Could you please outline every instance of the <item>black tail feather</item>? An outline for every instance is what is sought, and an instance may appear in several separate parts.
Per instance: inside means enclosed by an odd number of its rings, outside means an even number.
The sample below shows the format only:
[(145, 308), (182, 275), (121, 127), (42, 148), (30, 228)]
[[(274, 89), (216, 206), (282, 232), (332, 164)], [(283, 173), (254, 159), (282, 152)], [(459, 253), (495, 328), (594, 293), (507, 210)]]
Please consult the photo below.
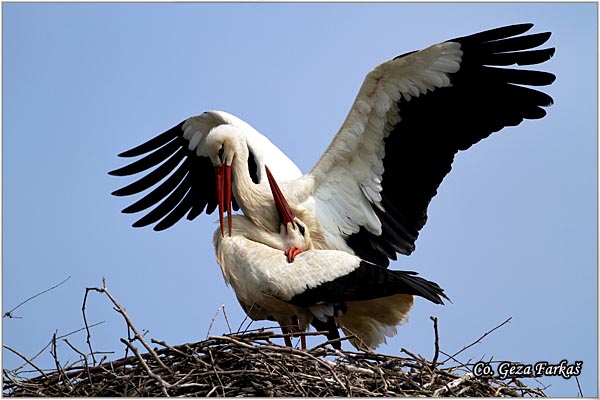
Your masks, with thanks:
[(400, 294), (406, 294), (420, 296), (436, 304), (444, 304), (442, 298), (449, 299), (442, 288), (436, 283), (417, 276), (417, 272), (407, 271), (395, 271), (362, 260), (359, 267), (346, 275), (337, 278), (331, 281), (323, 283), (316, 287), (308, 289), (290, 299), (290, 303), (300, 307), (308, 307), (323, 303), (341, 303), (347, 301), (365, 301)]

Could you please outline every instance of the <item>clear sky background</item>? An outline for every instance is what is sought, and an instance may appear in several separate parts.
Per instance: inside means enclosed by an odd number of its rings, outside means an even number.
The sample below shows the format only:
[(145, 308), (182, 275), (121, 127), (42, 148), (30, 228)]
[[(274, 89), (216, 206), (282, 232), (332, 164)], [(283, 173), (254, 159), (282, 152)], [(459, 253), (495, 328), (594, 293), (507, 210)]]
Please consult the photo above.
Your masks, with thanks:
[[(55, 331), (64, 334), (83, 327), (81, 309), (86, 287), (101, 286), (104, 275), (114, 296), (123, 304), (139, 329), (173, 345), (205, 339), (213, 315), (223, 303), (232, 326), (237, 329), (245, 317), (232, 292), (223, 282), (211, 242), (218, 217), (203, 215), (192, 222), (182, 221), (164, 233), (130, 227), (138, 217), (119, 213), (134, 200), (109, 195), (132, 180), (107, 176), (107, 172), (124, 164), (116, 155), (205, 110), (222, 109), (241, 117), (267, 136), (306, 172), (316, 162), (343, 121), (366, 73), (382, 61), (444, 40), (508, 24), (534, 22), (534, 32), (553, 31), (549, 44), (557, 49), (555, 57), (541, 67), (558, 75), (555, 83), (545, 90), (556, 100), (546, 118), (501, 131), (458, 156), (429, 209), (429, 221), (421, 233), (415, 253), (392, 264), (392, 268), (415, 270), (444, 287), (454, 303), (439, 307), (418, 298), (408, 321), (380, 352), (399, 355), (401, 346), (431, 359), (434, 349), (431, 315), (439, 317), (440, 349), (453, 354), (511, 316), (513, 321), (458, 356), (462, 360), (510, 360), (531, 364), (543, 360), (551, 363), (583, 361), (580, 383), (585, 396), (597, 396), (598, 329), (597, 216), (597, 11), (596, 3), (392, 4), (2, 4), (3, 15), (3, 175), (3, 313), (30, 296), (71, 276), (69, 282), (21, 307), (14, 313), (22, 319), (3, 319), (3, 342), (30, 357), (46, 345)], [(95, 351), (115, 351), (111, 359), (125, 354), (118, 338), (127, 336), (124, 322), (104, 296), (92, 293), (87, 305), (89, 322), (107, 321), (91, 331)], [(579, 390), (574, 379), (541, 378), (551, 396), (576, 396)], [(63, 362), (79, 357), (65, 344), (59, 345), (59, 357)], [(3, 350), (3, 368), (14, 368), (22, 361)], [(218, 335), (228, 330), (223, 317), (217, 317), (211, 331)], [(42, 367), (54, 367), (47, 350), (36, 362)], [(85, 333), (69, 337), (81, 349), (85, 349)], [(267, 322), (256, 322), (251, 327), (272, 326)]]

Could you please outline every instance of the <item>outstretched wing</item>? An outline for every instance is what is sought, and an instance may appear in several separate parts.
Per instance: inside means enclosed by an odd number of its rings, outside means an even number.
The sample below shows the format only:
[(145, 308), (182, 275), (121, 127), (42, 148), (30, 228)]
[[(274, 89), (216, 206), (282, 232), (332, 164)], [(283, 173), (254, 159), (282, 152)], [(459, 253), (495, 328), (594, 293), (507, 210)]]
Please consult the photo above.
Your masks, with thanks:
[[(145, 173), (142, 177), (130, 184), (112, 193), (117, 196), (127, 196), (149, 191), (138, 200), (121, 211), (125, 213), (137, 213), (153, 208), (132, 225), (136, 227), (142, 227), (156, 223), (154, 230), (160, 231), (168, 228), (187, 215), (187, 220), (192, 220), (204, 211), (209, 215), (215, 210), (217, 203), (214, 168), (207, 154), (205, 146), (206, 138), (214, 127), (224, 124), (230, 124), (236, 126), (244, 134), (249, 151), (248, 167), (254, 183), (261, 183), (266, 180), (264, 165), (278, 166), (275, 173), (280, 174), (280, 179), (292, 179), (301, 175), (300, 171), (293, 162), (289, 159), (266, 138), (245, 122), (229, 114), (219, 111), (210, 111), (188, 119), (150, 140), (118, 155), (125, 158), (142, 157), (137, 160), (121, 168), (108, 172), (112, 176), (127, 176)], [(235, 210), (239, 209), (234, 197), (232, 206)]]
[(534, 25), (523, 24), (504, 27), (454, 39), (392, 59), (378, 66), (368, 74), (344, 123), (327, 150), (306, 177), (315, 181), (314, 210), (322, 228), (332, 237), (341, 235), (346, 244), (360, 257), (380, 265), (389, 265), (389, 259), (396, 259), (396, 253), (409, 254), (414, 250), (417, 237), (427, 218), (427, 208), (444, 177), (451, 169), (454, 155), (504, 127), (518, 125), (525, 119), (538, 119), (547, 115), (543, 108), (552, 104), (551, 96), (530, 87), (550, 85), (556, 79), (553, 74), (541, 71), (506, 67), (510, 65), (534, 65), (547, 61), (555, 53), (553, 48), (535, 49), (549, 39), (550, 33), (522, 35)]

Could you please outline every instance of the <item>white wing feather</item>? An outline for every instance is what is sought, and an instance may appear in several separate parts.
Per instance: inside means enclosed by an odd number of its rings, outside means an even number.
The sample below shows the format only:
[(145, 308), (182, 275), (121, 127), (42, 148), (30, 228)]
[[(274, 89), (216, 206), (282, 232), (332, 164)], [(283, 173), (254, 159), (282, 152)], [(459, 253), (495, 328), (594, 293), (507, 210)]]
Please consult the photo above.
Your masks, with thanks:
[(330, 250), (311, 250), (303, 252), (296, 257), (293, 263), (288, 263), (283, 251), (268, 246), (261, 243), (251, 241), (241, 236), (234, 236), (216, 240), (218, 244), (217, 251), (218, 259), (226, 282), (232, 285), (239, 297), (249, 300), (254, 297), (271, 296), (286, 301), (308, 289), (317, 287), (322, 284), (346, 275), (360, 266), (360, 259), (348, 253)]
[[(332, 241), (340, 233), (348, 235), (358, 232), (361, 225), (376, 235), (381, 234), (381, 223), (375, 212), (373, 207), (381, 208), (382, 175), (384, 171), (383, 160), (385, 153), (384, 139), (389, 135), (393, 126), (402, 119), (395, 105), (401, 96), (408, 100), (434, 89), (450, 85), (448, 74), (458, 71), (462, 54), (459, 43), (445, 42), (405, 56), (385, 62), (374, 69), (366, 76), (353, 105), (344, 123), (328, 148), (314, 167), (306, 176), (314, 182), (314, 212), (321, 225), (329, 234)], [(340, 242), (338, 248), (345, 248), (344, 243)]]
[(206, 139), (212, 129), (223, 124), (229, 124), (235, 126), (242, 132), (259, 168), (261, 172), (259, 175), (260, 183), (267, 183), (264, 167), (266, 163), (276, 175), (277, 179), (284, 181), (298, 178), (302, 176), (300, 169), (277, 147), (248, 123), (228, 113), (221, 111), (209, 111), (197, 116), (189, 118), (183, 125), (184, 134), (183, 135), (185, 139), (189, 140), (188, 149), (195, 150), (197, 155), (208, 157), (208, 150), (206, 144)]

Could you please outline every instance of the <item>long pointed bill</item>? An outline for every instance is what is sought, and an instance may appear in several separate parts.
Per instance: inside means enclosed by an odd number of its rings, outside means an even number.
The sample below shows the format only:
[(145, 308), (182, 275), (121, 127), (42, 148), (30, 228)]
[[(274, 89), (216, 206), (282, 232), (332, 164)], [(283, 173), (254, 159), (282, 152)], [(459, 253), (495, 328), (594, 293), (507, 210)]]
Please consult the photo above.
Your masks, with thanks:
[(227, 206), (228, 224), (229, 236), (232, 237), (232, 208), (231, 193), (232, 189), (231, 184), (231, 166), (225, 166), (225, 185), (224, 189), (225, 189), (226, 202)]
[(227, 166), (223, 164), (223, 165), (215, 167), (216, 184), (216, 188), (218, 204), (220, 225), (222, 237), (224, 237), (224, 218), (225, 206), (227, 207), (226, 211), (228, 215), (228, 220), (229, 236), (232, 236), (232, 221), (231, 216), (232, 212), (231, 191), (231, 166)]
[(222, 237), (224, 237), (224, 222), (223, 209), (224, 205), (223, 188), (223, 181), (224, 166), (215, 166), (215, 174), (216, 180), (215, 180), (218, 205), (219, 218)]
[(287, 201), (283, 195), (278, 185), (267, 166), (265, 166), (266, 173), (274, 199), (276, 207), (282, 223), (287, 229), (287, 224), (294, 221), (295, 216), (290, 207)]
[[(287, 235), (288, 232), (288, 223), (294, 223), (295, 216), (292, 210), (267, 166), (265, 164), (265, 168), (270, 186), (281, 222), (285, 227)], [(292, 263), (297, 255), (304, 251), (292, 245), (288, 249), (284, 251), (288, 262)]]

